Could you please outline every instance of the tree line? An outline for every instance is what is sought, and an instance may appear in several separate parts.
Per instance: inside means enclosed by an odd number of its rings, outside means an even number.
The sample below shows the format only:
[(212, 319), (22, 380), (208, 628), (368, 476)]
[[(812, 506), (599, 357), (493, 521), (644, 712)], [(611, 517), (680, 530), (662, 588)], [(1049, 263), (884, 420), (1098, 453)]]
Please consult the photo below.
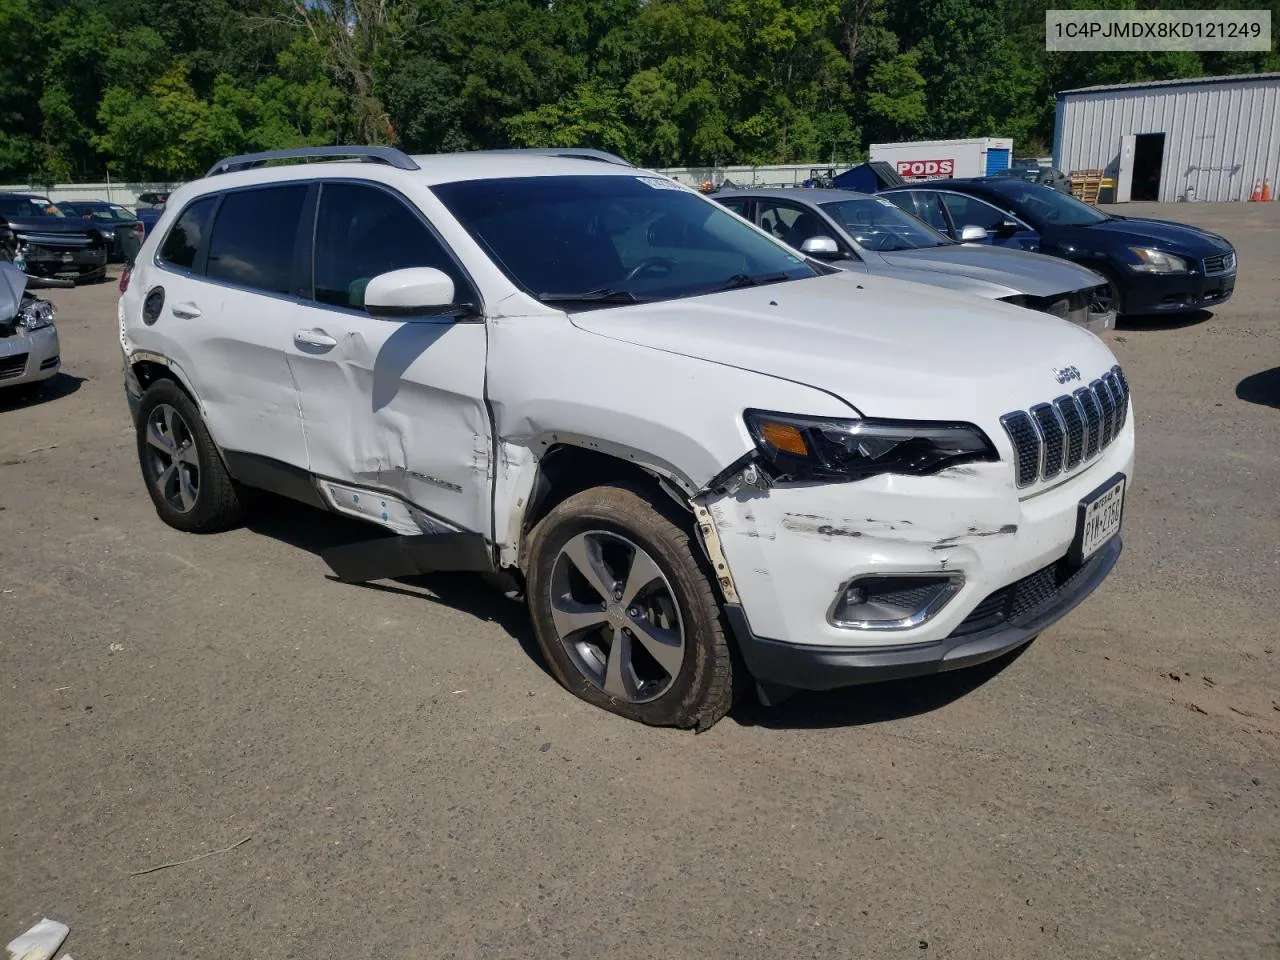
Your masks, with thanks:
[[(856, 159), (871, 142), (975, 136), (1012, 136), (1018, 155), (1044, 155), (1052, 138), (1055, 91), (1094, 84), (1280, 70), (1280, 58), (1272, 53), (1187, 53), (1048, 54), (1044, 49), (1044, 10), (1065, 7), (1135, 6), (1121, 2), (1046, 0), (0, 0), (0, 182), (57, 182), (117, 179), (173, 181), (199, 174), (221, 156), (257, 150), (339, 143), (391, 143), (413, 153), (509, 146), (582, 145), (611, 150), (644, 165), (817, 162)], [(1280, 0), (1252, 0), (1241, 7), (1270, 6), (1279, 25)], [(1158, 6), (1206, 7), (1206, 0)]]

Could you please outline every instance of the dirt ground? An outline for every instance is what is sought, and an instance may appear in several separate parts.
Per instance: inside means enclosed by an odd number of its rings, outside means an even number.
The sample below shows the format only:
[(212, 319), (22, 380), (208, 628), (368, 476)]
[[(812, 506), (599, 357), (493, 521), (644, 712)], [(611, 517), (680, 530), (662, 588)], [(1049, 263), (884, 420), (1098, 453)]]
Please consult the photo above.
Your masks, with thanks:
[[(1139, 447), (1120, 566), (1096, 595), (1012, 660), (967, 673), (795, 699), (772, 711), (748, 704), (703, 736), (644, 728), (597, 711), (559, 689), (537, 661), (523, 609), (471, 578), (443, 577), (357, 587), (330, 582), (316, 550), (363, 534), (354, 524), (274, 501), (245, 530), (198, 538), (162, 526), (141, 484), (121, 384), (114, 284), (55, 292), (66, 371), (40, 402), (0, 408), (0, 943), (47, 914), (72, 926), (67, 948), (78, 958), (633, 957), (1280, 958), (1280, 205), (1130, 205), (1124, 212), (1201, 222), (1231, 238), (1241, 254), (1237, 296), (1217, 311), (1174, 323), (1133, 323), (1107, 336), (1133, 384)], [(233, 850), (136, 877), (133, 872), (223, 849)]]

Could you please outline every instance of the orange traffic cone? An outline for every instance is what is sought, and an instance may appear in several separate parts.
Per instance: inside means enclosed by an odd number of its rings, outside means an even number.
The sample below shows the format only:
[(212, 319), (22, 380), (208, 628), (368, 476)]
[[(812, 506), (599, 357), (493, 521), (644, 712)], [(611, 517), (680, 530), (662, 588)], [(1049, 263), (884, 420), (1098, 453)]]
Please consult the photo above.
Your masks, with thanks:
[(1267, 202), (1272, 200), (1271, 188), (1270, 188), (1268, 179), (1264, 178), (1261, 192), (1260, 201)]
[(1252, 193), (1249, 199), (1250, 202), (1258, 202), (1261, 200), (1262, 196), (1261, 186), (1259, 182), (1255, 181), (1255, 185)]

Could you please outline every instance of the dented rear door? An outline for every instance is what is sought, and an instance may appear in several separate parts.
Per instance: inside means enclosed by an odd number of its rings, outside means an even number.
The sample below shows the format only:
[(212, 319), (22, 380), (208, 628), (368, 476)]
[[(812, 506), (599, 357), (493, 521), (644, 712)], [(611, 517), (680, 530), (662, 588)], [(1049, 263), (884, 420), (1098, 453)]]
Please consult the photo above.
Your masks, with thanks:
[(326, 181), (321, 190), (316, 219), (313, 290), (298, 306), (289, 362), (298, 391), (309, 469), (318, 476), (392, 494), (453, 527), (491, 536), (489, 492), (491, 445), (484, 395), (486, 332), (484, 322), (448, 319), (388, 320), (375, 318), (363, 310), (363, 287), (377, 274), (413, 266), (435, 266), (453, 275), (460, 297), (470, 297), (466, 279), (418, 211), (398, 195), (376, 184)]

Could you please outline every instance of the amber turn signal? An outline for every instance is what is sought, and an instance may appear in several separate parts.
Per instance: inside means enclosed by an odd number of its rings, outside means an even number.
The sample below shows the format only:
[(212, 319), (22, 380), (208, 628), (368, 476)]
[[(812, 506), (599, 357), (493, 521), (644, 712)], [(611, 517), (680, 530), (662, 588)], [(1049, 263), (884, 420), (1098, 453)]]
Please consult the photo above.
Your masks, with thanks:
[(798, 456), (807, 457), (809, 453), (802, 432), (795, 426), (790, 424), (762, 421), (758, 427), (761, 438), (783, 452)]

